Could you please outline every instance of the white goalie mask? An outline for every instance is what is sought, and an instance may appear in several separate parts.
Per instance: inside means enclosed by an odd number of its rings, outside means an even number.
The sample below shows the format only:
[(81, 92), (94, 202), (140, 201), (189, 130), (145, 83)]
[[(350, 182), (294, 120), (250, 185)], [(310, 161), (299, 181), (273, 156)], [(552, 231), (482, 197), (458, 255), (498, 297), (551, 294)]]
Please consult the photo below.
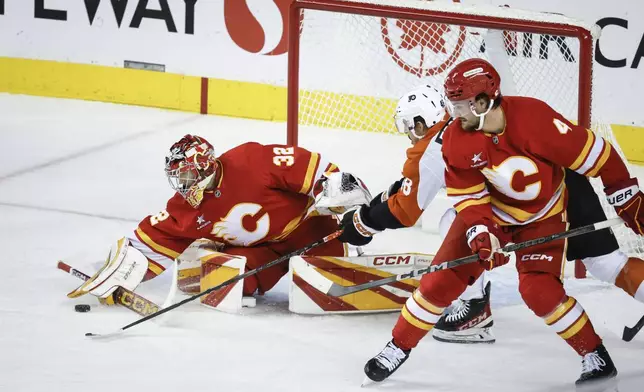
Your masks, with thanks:
[(446, 111), (446, 100), (443, 94), (437, 89), (429, 85), (425, 84), (416, 88), (405, 94), (399, 100), (394, 117), (396, 128), (400, 133), (409, 134), (413, 135), (417, 140), (423, 137), (415, 133), (415, 118), (420, 117), (424, 120), (427, 127), (430, 128), (444, 119)]

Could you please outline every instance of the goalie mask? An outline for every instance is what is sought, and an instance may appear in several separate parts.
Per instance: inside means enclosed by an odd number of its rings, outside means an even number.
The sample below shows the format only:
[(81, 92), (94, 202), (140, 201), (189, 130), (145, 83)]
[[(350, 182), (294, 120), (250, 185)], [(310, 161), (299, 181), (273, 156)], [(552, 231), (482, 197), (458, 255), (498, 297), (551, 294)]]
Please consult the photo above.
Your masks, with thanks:
[(429, 85), (422, 85), (407, 93), (401, 97), (398, 103), (394, 117), (394, 121), (398, 132), (413, 136), (417, 139), (421, 139), (424, 135), (418, 135), (415, 131), (415, 125), (418, 117), (422, 118), (429, 129), (444, 120), (446, 112), (445, 105), (445, 99), (442, 93), (435, 88)]
[[(488, 62), (482, 59), (475, 58), (466, 60), (457, 65), (451, 70), (446, 79), (444, 85), (446, 95), (449, 100), (448, 105), (448, 111), (452, 117), (456, 118), (464, 116), (470, 112), (480, 119), (477, 130), (481, 130), (486, 116), (494, 106), (494, 102), (500, 95), (500, 85), (501, 81), (500, 76), (494, 67)], [(486, 111), (482, 113), (477, 113), (474, 105), (476, 97), (482, 93), (487, 95), (490, 100), (489, 105)]]
[(188, 134), (172, 145), (169, 153), (165, 159), (165, 172), (172, 189), (182, 195), (193, 208), (197, 208), (200, 204), (203, 198), (203, 194), (211, 182), (216, 172), (217, 163), (213, 146), (207, 141), (201, 137)]

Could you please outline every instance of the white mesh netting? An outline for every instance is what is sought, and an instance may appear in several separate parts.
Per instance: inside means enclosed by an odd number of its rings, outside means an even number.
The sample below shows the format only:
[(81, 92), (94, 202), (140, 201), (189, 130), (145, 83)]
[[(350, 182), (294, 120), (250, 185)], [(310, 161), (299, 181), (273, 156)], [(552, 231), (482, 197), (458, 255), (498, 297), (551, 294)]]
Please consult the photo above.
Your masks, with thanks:
[[(539, 34), (513, 30), (512, 23), (504, 25), (502, 20), (541, 21), (586, 28), (596, 39), (597, 31), (593, 27), (559, 15), (514, 10), (506, 8), (465, 6), (448, 2), (413, 0), (388, 1), (382, 0), (369, 0), (362, 2), (344, 0), (339, 2), (356, 7), (342, 12), (308, 9), (301, 10), (298, 67), (299, 99), (298, 126), (319, 126), (377, 132), (396, 133), (392, 119), (397, 99), (407, 91), (422, 83), (441, 87), (450, 68), (458, 62), (468, 58), (481, 57), (491, 62), (501, 74), (503, 95), (533, 96), (544, 101), (575, 123), (585, 121), (579, 118), (579, 107), (585, 107), (590, 114), (590, 101), (579, 102), (580, 85), (592, 83), (591, 76), (580, 82), (580, 41), (576, 38), (553, 34)], [(359, 9), (374, 5), (390, 5), (413, 8), (418, 15), (442, 10), (465, 15), (476, 15), (453, 24), (437, 23), (396, 17), (395, 11), (391, 17), (362, 15)], [(624, 250), (644, 255), (644, 241), (625, 229), (615, 231)], [(596, 123), (592, 127), (618, 147), (609, 126)], [(498, 29), (476, 27), (483, 16), (496, 18)], [(611, 207), (605, 207), (606, 213), (614, 215)], [(592, 55), (586, 63), (592, 68)]]

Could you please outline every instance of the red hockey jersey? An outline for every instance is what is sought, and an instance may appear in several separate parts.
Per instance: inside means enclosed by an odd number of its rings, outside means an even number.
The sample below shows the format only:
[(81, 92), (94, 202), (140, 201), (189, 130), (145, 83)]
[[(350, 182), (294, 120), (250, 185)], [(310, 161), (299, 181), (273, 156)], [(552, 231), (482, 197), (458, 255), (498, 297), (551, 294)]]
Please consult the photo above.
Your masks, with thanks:
[(446, 165), (445, 177), (448, 196), (452, 198), (455, 208), (471, 226), (485, 216), (503, 225), (522, 225), (548, 218), (564, 211), (566, 207), (565, 166), (585, 176), (601, 176), (605, 185), (628, 179), (629, 175), (624, 163), (611, 144), (592, 132), (570, 122), (542, 101), (525, 97), (504, 97), (501, 105), (506, 121), (505, 129), (499, 134), (495, 135), (477, 131), (464, 131), (458, 119), (451, 124), (444, 135), (443, 154)]
[[(169, 201), (165, 210), (156, 215), (143, 218), (135, 232), (136, 238), (131, 238), (134, 246), (140, 250), (151, 260), (163, 265), (174, 259), (196, 239), (205, 238), (230, 246), (245, 247), (283, 240), (299, 226), (301, 222), (313, 213), (313, 185), (325, 173), (337, 171), (337, 167), (324, 159), (318, 154), (301, 148), (278, 145), (263, 145), (256, 143), (246, 143), (227, 151), (218, 158), (221, 176), (215, 189), (204, 193), (203, 201), (197, 209), (193, 208), (177, 193)], [(156, 270), (151, 262), (150, 268)]]

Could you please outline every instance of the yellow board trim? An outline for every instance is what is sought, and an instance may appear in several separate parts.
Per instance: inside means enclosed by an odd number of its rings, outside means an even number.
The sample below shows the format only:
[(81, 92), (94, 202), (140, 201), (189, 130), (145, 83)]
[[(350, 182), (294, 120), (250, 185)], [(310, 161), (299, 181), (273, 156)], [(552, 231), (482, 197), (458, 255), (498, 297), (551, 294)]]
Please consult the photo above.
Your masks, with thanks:
[(644, 126), (639, 126), (627, 125), (611, 124), (612, 131), (619, 146), (626, 157), (630, 162), (635, 163), (644, 164)]
[(286, 121), (287, 103), (287, 88), (258, 83), (209, 78), (208, 85), (208, 113), (234, 117), (258, 119), (272, 121)]
[[(165, 108), (199, 113), (201, 98), (201, 77), (89, 64), (80, 64), (41, 60), (0, 57), (0, 92), (89, 100)], [(309, 123), (300, 124), (380, 132), (396, 133), (392, 119), (397, 99), (364, 96), (318, 91), (303, 91), (299, 94), (301, 103), (306, 99), (338, 103), (331, 105), (322, 105), (315, 109), (315, 113), (300, 112), (300, 119), (309, 118)], [(287, 87), (258, 83), (208, 78), (208, 113), (221, 115), (275, 121), (286, 121), (287, 103)], [(622, 150), (631, 162), (644, 163), (644, 126), (611, 124), (612, 130)]]
[(200, 112), (200, 77), (95, 65), (67, 63), (61, 62), (0, 57), (0, 92), (101, 101), (155, 107), (193, 112)]

